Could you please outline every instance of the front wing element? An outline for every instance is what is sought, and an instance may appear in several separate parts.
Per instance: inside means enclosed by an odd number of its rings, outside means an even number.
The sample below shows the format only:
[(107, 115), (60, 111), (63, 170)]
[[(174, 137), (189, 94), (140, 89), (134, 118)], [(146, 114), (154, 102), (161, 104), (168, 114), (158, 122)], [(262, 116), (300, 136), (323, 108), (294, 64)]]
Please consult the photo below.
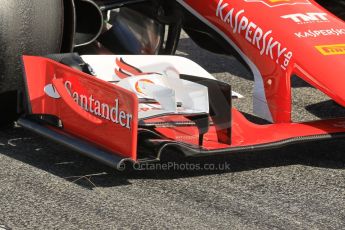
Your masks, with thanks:
[(117, 86), (101, 80), (48, 59), (39, 57), (33, 57), (25, 56), (24, 60), (28, 101), (28, 115), (48, 115), (57, 118), (61, 123), (61, 130), (64, 132), (90, 142), (98, 146), (125, 158), (136, 159), (138, 119), (138, 99), (135, 94)]
[(345, 131), (345, 118), (301, 123), (285, 123), (261, 125), (255, 124), (249, 121), (237, 110), (231, 107), (231, 89), (229, 85), (207, 77), (189, 76), (182, 71), (178, 72), (180, 79), (202, 85), (208, 89), (209, 106), (208, 113), (181, 113), (159, 114), (149, 117), (139, 117), (140, 104), (148, 102), (139, 98), (137, 94), (125, 88), (71, 68), (46, 58), (25, 56), (24, 61), (27, 100), (26, 107), (26, 114), (18, 121), (22, 126), (68, 146), (108, 165), (116, 167), (124, 161), (141, 162), (149, 160), (159, 160), (164, 151), (169, 150), (181, 151), (187, 156), (195, 156), (218, 155), (234, 152), (249, 151), (280, 147), (287, 144), (344, 137)]

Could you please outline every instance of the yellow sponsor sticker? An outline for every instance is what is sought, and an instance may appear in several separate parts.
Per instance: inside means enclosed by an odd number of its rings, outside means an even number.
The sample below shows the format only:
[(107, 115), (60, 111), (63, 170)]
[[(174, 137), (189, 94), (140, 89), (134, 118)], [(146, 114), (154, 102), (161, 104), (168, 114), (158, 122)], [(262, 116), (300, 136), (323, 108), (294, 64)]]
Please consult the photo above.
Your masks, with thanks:
[(322, 54), (326, 56), (333, 55), (344, 55), (345, 53), (345, 44), (337, 44), (333, 45), (325, 45), (315, 46), (316, 49)]

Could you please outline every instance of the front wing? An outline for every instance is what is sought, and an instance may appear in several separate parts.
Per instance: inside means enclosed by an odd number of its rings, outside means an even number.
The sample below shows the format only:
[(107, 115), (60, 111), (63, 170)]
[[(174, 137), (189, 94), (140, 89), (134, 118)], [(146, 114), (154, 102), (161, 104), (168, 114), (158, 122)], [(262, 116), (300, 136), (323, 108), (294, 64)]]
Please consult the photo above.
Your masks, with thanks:
[[(134, 93), (115, 84), (95, 77), (49, 59), (40, 57), (24, 56), (26, 91), (25, 115), (20, 118), (18, 123), (24, 127), (56, 141), (110, 166), (117, 168), (125, 161), (137, 162), (158, 161), (166, 151), (171, 150), (182, 153), (186, 156), (200, 156), (228, 154), (234, 152), (250, 151), (274, 148), (296, 143), (345, 137), (345, 118), (315, 121), (302, 123), (284, 123), (261, 125), (255, 124), (249, 121), (236, 109), (231, 107), (231, 88), (227, 84), (219, 82), (206, 76), (199, 77), (191, 76), (180, 71), (180, 77), (207, 87), (209, 100), (209, 113), (173, 113), (142, 117), (139, 110), (142, 100)], [(142, 56), (143, 60), (150, 57)], [(113, 61), (119, 60), (119, 55)]]

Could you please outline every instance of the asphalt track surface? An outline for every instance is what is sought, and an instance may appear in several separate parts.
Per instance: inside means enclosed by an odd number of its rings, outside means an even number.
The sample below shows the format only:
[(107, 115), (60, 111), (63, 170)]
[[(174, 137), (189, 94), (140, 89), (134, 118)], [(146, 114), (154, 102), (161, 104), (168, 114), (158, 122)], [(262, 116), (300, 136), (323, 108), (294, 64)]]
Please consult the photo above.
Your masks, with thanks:
[[(207, 170), (183, 170), (183, 163), (168, 170), (156, 170), (116, 172), (90, 159), (81, 156), (61, 146), (33, 134), (19, 127), (5, 129), (0, 131), (0, 224), (13, 229), (114, 229), (118, 228), (133, 229), (145, 228), (236, 229), (345, 229), (345, 164), (344, 141), (339, 140), (305, 145), (295, 145), (275, 150), (226, 156), (187, 161)], [(244, 95), (244, 99), (234, 101), (236, 106), (250, 115), (252, 107), (251, 94), (253, 83), (251, 76), (234, 58), (211, 54), (196, 47), (188, 38), (184, 37), (181, 42), (178, 54), (189, 58), (199, 63), (218, 78), (231, 83), (236, 91)], [(330, 113), (339, 113), (340, 109), (314, 90), (297, 80), (293, 93), (299, 97), (294, 99), (294, 120), (306, 120), (324, 116)], [(219, 168), (212, 171), (212, 167)]]

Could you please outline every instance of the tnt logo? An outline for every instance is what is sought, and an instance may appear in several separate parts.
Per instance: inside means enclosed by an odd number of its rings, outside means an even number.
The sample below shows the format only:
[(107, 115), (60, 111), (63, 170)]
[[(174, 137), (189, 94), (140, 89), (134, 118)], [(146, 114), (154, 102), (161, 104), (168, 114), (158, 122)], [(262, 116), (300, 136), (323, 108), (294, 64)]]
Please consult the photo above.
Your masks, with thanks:
[(304, 13), (306, 14), (300, 13), (298, 13), (294, 14), (280, 16), (285, 19), (290, 19), (296, 23), (301, 24), (311, 23), (320, 22), (327, 22), (329, 21), (327, 17), (329, 15), (326, 13)]
[(308, 0), (244, 0), (247, 2), (260, 2), (266, 5), (266, 6), (273, 7), (281, 6), (286, 5), (306, 4), (310, 4), (310, 1)]

